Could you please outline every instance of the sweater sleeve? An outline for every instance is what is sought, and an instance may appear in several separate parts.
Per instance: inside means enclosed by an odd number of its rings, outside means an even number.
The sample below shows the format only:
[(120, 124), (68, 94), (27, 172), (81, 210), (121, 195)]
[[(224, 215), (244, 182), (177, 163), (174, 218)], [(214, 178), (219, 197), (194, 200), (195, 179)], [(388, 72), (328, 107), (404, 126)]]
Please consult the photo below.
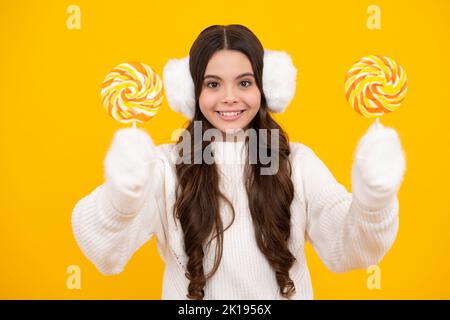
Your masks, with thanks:
[(145, 188), (146, 200), (138, 212), (130, 213), (123, 213), (113, 206), (106, 182), (96, 188), (89, 194), (77, 202), (73, 210), (71, 222), (75, 238), (83, 254), (93, 263), (100, 273), (107, 275), (117, 274), (123, 271), (124, 267), (135, 252), (155, 235), (160, 240), (164, 239), (164, 231), (162, 223), (162, 216), (165, 207), (164, 186), (164, 166), (161, 159), (155, 159), (152, 163), (150, 179)]
[(306, 239), (311, 243), (321, 259), (330, 271), (341, 273), (356, 269), (365, 269), (371, 265), (378, 264), (389, 250), (395, 240), (398, 229), (398, 197), (387, 206), (376, 210), (372, 210), (359, 204), (343, 185), (339, 184), (330, 171), (311, 149), (306, 146), (302, 145), (301, 160), (297, 159), (302, 177), (306, 208)]

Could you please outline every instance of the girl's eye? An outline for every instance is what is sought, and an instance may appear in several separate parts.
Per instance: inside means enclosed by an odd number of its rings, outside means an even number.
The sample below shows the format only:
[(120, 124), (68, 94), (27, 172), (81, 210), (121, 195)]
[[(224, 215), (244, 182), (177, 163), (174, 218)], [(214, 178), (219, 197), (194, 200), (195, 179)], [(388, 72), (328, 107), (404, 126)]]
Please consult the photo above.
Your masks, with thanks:
[[(207, 87), (211, 88), (215, 88), (217, 86), (217, 82), (210, 82), (206, 84), (207, 86)], [(210, 86), (212, 84), (215, 86)]]
[[(209, 82), (205, 85), (209, 88), (216, 88), (218, 85), (218, 83), (216, 82)], [(252, 83), (249, 81), (248, 81), (244, 80), (246, 81), (241, 81), (240, 84), (244, 84), (243, 87), (247, 87), (251, 86)]]

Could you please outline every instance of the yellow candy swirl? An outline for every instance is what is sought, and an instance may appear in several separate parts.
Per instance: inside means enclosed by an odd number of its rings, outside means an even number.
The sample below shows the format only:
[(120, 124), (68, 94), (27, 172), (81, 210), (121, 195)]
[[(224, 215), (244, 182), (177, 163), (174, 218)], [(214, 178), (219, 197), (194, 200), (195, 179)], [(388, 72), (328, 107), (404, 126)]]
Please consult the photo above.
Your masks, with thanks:
[(371, 55), (363, 58), (352, 66), (346, 75), (345, 84), (345, 95), (347, 100), (356, 112), (367, 118), (373, 118), (378, 117), (396, 110), (400, 106), (406, 95), (408, 87), (406, 74), (402, 67), (394, 60), (384, 56)]
[(142, 123), (156, 115), (163, 100), (162, 82), (158, 74), (154, 72), (150, 67), (142, 63), (136, 62), (129, 62), (120, 64), (107, 74), (102, 85), (101, 94), (102, 103), (108, 114), (116, 120), (122, 123), (129, 123), (134, 121)]

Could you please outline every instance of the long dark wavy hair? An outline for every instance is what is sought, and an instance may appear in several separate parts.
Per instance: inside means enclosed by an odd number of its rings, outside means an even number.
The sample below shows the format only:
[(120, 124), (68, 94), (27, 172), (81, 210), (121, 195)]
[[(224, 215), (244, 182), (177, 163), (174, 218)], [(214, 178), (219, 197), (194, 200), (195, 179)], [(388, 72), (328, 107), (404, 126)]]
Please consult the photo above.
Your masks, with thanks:
[[(265, 128), (269, 136), (265, 145), (267, 149), (265, 154), (279, 153), (278, 173), (271, 175), (261, 175), (260, 170), (266, 166), (258, 161), (245, 165), (245, 183), (252, 220), (255, 227), (255, 237), (258, 246), (272, 267), (282, 296), (288, 298), (295, 294), (295, 286), (289, 275), (289, 271), (296, 259), (288, 248), (291, 226), (290, 206), (294, 195), (294, 189), (291, 177), (291, 165), (288, 158), (291, 152), (287, 135), (268, 112), (267, 104), (262, 85), (264, 49), (257, 37), (247, 27), (240, 25), (213, 25), (203, 30), (192, 45), (189, 62), (190, 72), (194, 82), (196, 103), (194, 117), (185, 128), (194, 138), (194, 121), (201, 121), (203, 132), (213, 127), (200, 111), (199, 102), (203, 79), (207, 64), (214, 53), (219, 50), (236, 50), (246, 55), (251, 63), (257, 85), (261, 93), (261, 105), (259, 111), (248, 126), (258, 131)], [(190, 142), (192, 153), (190, 164), (182, 163), (176, 165), (177, 184), (176, 191), (176, 200), (173, 215), (180, 220), (184, 236), (184, 249), (188, 257), (186, 277), (190, 280), (187, 296), (189, 299), (202, 300), (204, 296), (204, 287), (207, 281), (216, 272), (222, 257), (224, 232), (231, 226), (236, 215), (232, 204), (221, 191), (219, 187), (219, 174), (215, 163), (209, 164), (204, 163), (196, 164), (193, 158), (195, 154), (204, 150), (211, 142), (207, 141), (196, 141), (192, 138)], [(204, 275), (203, 259), (205, 254), (204, 245), (214, 230), (215, 233), (211, 240), (217, 237), (215, 252), (214, 266), (208, 274)], [(220, 214), (220, 198), (232, 208), (233, 216), (231, 224), (224, 230)], [(278, 129), (279, 147), (275, 150), (271, 150), (270, 129)], [(177, 144), (184, 143), (180, 137)]]

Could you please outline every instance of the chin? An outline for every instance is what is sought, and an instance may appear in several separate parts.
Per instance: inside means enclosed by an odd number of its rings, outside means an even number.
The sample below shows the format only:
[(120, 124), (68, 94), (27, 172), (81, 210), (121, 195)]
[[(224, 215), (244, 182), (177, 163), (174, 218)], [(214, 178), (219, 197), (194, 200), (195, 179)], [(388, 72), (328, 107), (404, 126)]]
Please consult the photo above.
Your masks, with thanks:
[(224, 133), (228, 133), (230, 134), (233, 133), (237, 133), (244, 130), (242, 127), (226, 127), (220, 130)]
[(227, 133), (228, 130), (228, 133), (238, 133), (242, 131), (245, 131), (245, 126), (238, 125), (236, 124), (237, 125), (232, 125), (219, 127), (220, 129), (223, 133)]

